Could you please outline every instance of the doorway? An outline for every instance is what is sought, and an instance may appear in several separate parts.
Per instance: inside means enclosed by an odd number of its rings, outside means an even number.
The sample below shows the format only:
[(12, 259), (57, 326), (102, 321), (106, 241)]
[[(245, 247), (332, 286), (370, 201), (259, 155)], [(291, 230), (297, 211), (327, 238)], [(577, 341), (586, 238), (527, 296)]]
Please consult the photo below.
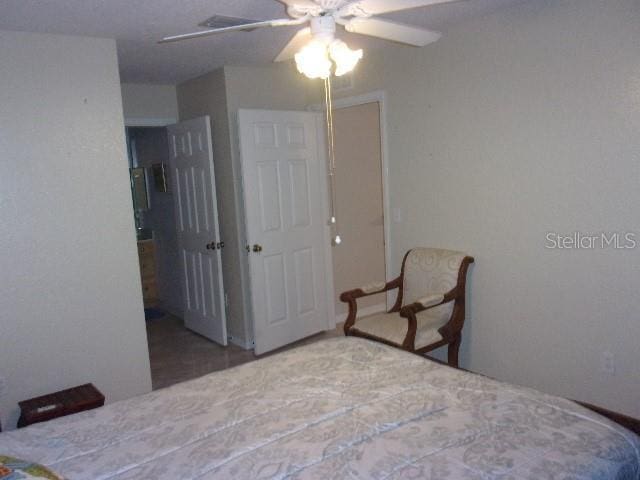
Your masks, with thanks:
[(173, 197), (165, 170), (168, 164), (167, 129), (163, 127), (126, 127), (126, 134), (132, 181), (132, 192), (134, 208), (134, 220), (136, 228), (142, 287), (146, 318), (152, 320), (168, 313), (178, 316), (182, 316), (182, 293), (176, 273), (179, 269), (178, 251)]
[[(347, 305), (339, 301), (340, 293), (367, 284), (386, 280), (388, 268), (386, 262), (385, 195), (383, 167), (383, 144), (381, 116), (382, 105), (380, 100), (363, 98), (333, 102), (335, 110), (333, 115), (336, 163), (335, 184), (338, 227), (342, 242), (332, 250), (336, 312), (336, 323), (344, 321), (348, 310)], [(358, 316), (373, 314), (386, 309), (386, 296), (382, 293), (359, 300)]]
[(325, 208), (326, 188), (323, 159), (317, 143), (321, 135), (319, 115), (312, 112), (239, 109), (238, 118), (247, 241), (247, 259), (250, 275), (250, 294), (253, 316), (255, 352), (259, 355), (328, 329), (330, 319), (335, 318), (330, 283), (328, 213)]
[[(207, 189), (206, 178), (213, 180), (208, 116), (166, 127), (126, 127), (127, 146), (131, 172), (131, 190), (134, 209), (131, 227), (135, 224), (142, 294), (144, 303), (153, 388), (157, 388), (198, 376), (227, 365), (219, 359), (225, 356), (226, 334), (214, 335), (197, 323), (205, 315), (199, 315), (194, 321), (194, 313), (205, 313), (208, 319), (214, 313), (224, 321), (224, 305), (221, 279), (217, 289), (206, 284), (207, 273), (222, 275), (216, 265), (210, 265), (215, 261), (219, 262), (221, 244), (216, 240), (215, 249), (210, 245), (217, 235), (216, 195), (212, 184)], [(170, 141), (178, 139), (179, 148), (170, 149)], [(192, 262), (184, 266), (181, 257), (185, 257)], [(187, 240), (196, 240), (195, 245), (185, 244)], [(182, 133), (188, 136), (188, 142), (181, 138)], [(175, 210), (180, 205), (186, 205), (185, 209)]]

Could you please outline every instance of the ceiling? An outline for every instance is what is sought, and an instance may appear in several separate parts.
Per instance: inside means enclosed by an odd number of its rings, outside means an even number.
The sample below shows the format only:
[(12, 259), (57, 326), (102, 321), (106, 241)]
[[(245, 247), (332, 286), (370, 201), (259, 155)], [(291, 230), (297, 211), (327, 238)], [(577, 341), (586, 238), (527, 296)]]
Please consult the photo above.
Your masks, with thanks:
[[(113, 38), (117, 40), (122, 82), (143, 83), (174, 84), (202, 74), (224, 65), (235, 64), (267, 64), (274, 58), (299, 27), (264, 28), (250, 32), (235, 32), (175, 43), (158, 45), (156, 41), (165, 36), (199, 30), (198, 24), (215, 14), (258, 20), (285, 17), (284, 5), (274, 0), (33, 0), (0, 0), (0, 29)], [(475, 16), (485, 15), (499, 9), (525, 0), (463, 0), (452, 3), (430, 6), (384, 16), (391, 19), (446, 32), (451, 26)], [(355, 47), (377, 48), (385, 42), (376, 39), (348, 35), (344, 31), (337, 33)]]

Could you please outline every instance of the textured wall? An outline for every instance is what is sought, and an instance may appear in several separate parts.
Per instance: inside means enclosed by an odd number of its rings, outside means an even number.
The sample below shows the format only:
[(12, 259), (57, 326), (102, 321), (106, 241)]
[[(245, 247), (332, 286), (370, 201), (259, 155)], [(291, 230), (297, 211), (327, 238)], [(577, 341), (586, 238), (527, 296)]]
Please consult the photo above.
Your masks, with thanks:
[[(386, 44), (385, 48), (367, 51), (354, 77), (355, 88), (340, 95), (348, 96), (382, 89), (386, 91), (391, 207), (402, 213), (402, 222), (391, 225), (392, 271), (398, 273), (403, 253), (413, 245), (430, 245), (467, 250), (477, 261), (470, 274), (470, 310), (462, 350), (462, 365), (496, 377), (640, 416), (639, 321), (640, 300), (637, 294), (639, 250), (546, 250), (546, 233), (621, 231), (637, 229), (637, 215), (640, 141), (637, 134), (640, 123), (640, 5), (635, 0), (542, 0), (527, 2), (452, 28), (439, 42), (421, 49)], [(252, 108), (279, 108), (280, 99), (294, 109), (303, 103), (318, 103), (318, 82), (304, 81), (309, 94), (304, 102), (296, 88), (301, 78), (290, 65), (282, 65), (269, 85), (256, 78), (241, 78), (242, 84), (255, 89)], [(615, 353), (616, 375), (601, 373), (602, 353)]]
[(234, 273), (236, 284), (242, 288), (240, 312), (243, 318), (242, 330), (238, 334), (245, 344), (250, 344), (253, 340), (252, 308), (250, 299), (249, 270), (248, 260), (243, 248), (248, 243), (245, 230), (244, 203), (240, 165), (241, 162), (237, 126), (237, 113), (240, 108), (286, 110), (303, 110), (306, 104), (305, 81), (295, 73), (291, 64), (281, 66), (273, 65), (264, 67), (230, 66), (224, 68), (228, 119), (230, 137), (231, 173), (233, 178), (237, 223), (237, 236), (239, 269)]
[(237, 112), (239, 108), (261, 108), (301, 110), (306, 106), (306, 86), (297, 75), (292, 75), (291, 64), (283, 67), (226, 67), (178, 85), (177, 90), (180, 120), (184, 120), (204, 115), (211, 115), (215, 167), (221, 234), (225, 244), (222, 256), (225, 291), (228, 297), (227, 324), (228, 333), (235, 343), (247, 346), (253, 341), (253, 333), (248, 280), (248, 264), (244, 247), (246, 243), (244, 212), (237, 133)]
[(0, 221), (3, 226), (0, 244), (0, 377), (7, 382), (0, 404), (4, 425), (11, 427), (17, 418), (17, 401), (92, 381), (112, 402), (151, 390), (148, 353), (137, 258), (127, 160), (125, 150), (122, 108), (115, 42), (110, 40), (8, 32), (0, 32), (0, 77), (2, 81), (0, 120)]
[(174, 123), (178, 117), (178, 112), (176, 91), (176, 87), (172, 85), (137, 84), (124, 83), (121, 85), (124, 116), (127, 124), (136, 125), (146, 125), (151, 121), (161, 121), (158, 123)]
[[(380, 51), (367, 51), (354, 79), (356, 88), (347, 95), (382, 89), (387, 93), (391, 205), (403, 212), (403, 222), (392, 226), (393, 269), (398, 272), (403, 252), (414, 245), (431, 245), (466, 250), (478, 261), (471, 271), (471, 305), (462, 354), (463, 366), (503, 379), (640, 416), (640, 351), (637, 340), (640, 336), (639, 249), (555, 250), (545, 248), (547, 232), (629, 232), (638, 229), (640, 126), (640, 3), (632, 0), (559, 0), (527, 2), (453, 28), (438, 42), (422, 49), (389, 45)], [(603, 352), (615, 354), (616, 375), (601, 373)]]
[(222, 252), (222, 261), (224, 288), (228, 297), (227, 320), (227, 332), (234, 340), (245, 341), (245, 322), (242, 307), (242, 292), (240, 276), (240, 248), (237, 241), (238, 223), (236, 212), (235, 187), (234, 183), (226, 100), (225, 77), (224, 70), (220, 69), (178, 85), (177, 89), (180, 120), (186, 120), (208, 114), (211, 118), (213, 152), (221, 239), (226, 244)]

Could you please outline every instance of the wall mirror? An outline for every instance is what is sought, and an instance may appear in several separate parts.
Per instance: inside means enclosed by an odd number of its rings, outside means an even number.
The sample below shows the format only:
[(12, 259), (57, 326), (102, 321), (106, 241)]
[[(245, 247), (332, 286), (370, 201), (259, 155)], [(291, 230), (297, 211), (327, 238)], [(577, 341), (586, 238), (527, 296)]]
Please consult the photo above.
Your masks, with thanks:
[(132, 193), (134, 209), (136, 211), (141, 211), (148, 210), (149, 206), (147, 191), (147, 185), (146, 172), (144, 168), (132, 168), (130, 171)]

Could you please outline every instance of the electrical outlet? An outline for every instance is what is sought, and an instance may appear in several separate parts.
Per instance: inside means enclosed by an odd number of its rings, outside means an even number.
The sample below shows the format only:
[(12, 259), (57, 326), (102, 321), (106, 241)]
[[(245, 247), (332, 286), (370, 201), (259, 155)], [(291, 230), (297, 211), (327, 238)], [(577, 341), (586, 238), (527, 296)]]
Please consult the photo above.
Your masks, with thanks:
[(615, 361), (615, 354), (610, 352), (606, 351), (602, 353), (601, 360), (601, 369), (603, 373), (610, 375), (615, 375), (616, 368)]

